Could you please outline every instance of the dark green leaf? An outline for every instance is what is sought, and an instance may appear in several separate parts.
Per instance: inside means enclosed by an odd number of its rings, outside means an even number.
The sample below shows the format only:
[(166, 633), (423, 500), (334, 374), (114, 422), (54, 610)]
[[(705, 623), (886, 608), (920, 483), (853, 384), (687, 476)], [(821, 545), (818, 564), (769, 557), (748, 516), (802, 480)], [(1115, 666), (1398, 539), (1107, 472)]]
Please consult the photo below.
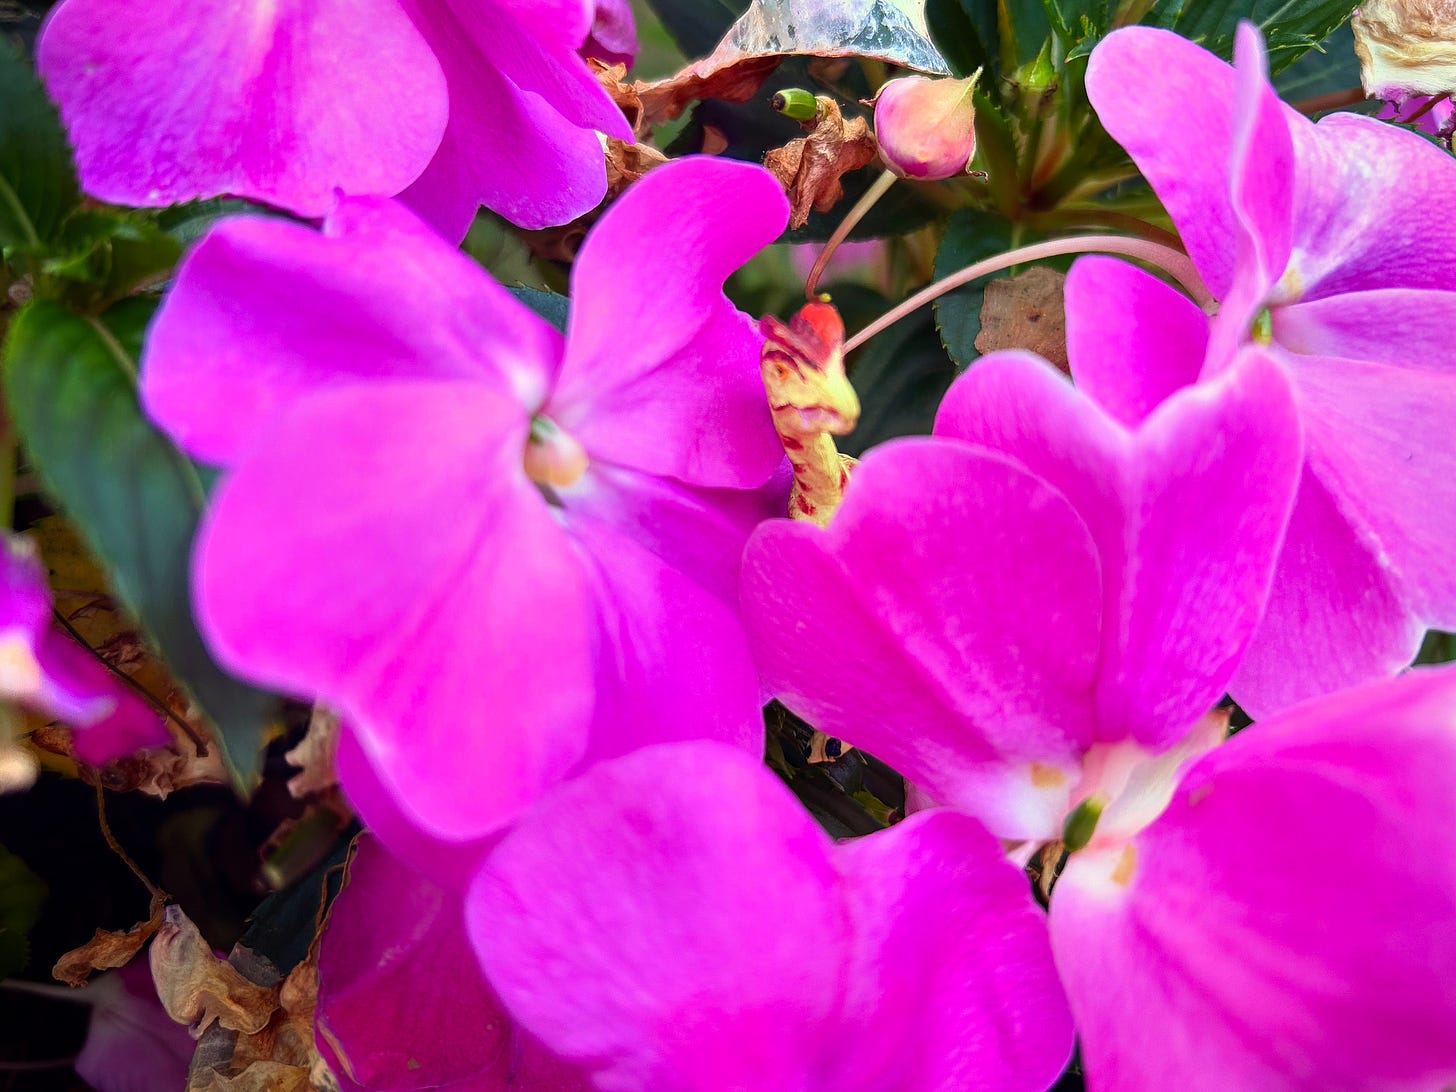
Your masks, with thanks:
[(736, 19), (748, 9), (750, 0), (647, 0), (648, 4), (685, 55), (689, 57), (703, 57), (712, 51)]
[(1116, 0), (1042, 0), (1044, 9), (1054, 29), (1068, 49), (1089, 38), (1097, 38), (1105, 34), (1111, 26), (1117, 4)]
[(979, 68), (986, 68), (990, 74), (999, 68), (1000, 41), (995, 0), (926, 0), (927, 23), (933, 40), (957, 76), (964, 77)]
[(559, 330), (565, 333), (569, 310), (569, 297), (560, 294), (526, 286), (506, 286), (514, 296), (541, 317), (545, 319)]
[(40, 267), (43, 274), (68, 283), (63, 296), (83, 310), (101, 309), (140, 287), (165, 279), (182, 254), (181, 243), (156, 225), (154, 213), (84, 208), (70, 215), (63, 224), (56, 245)]
[(58, 115), (27, 60), (7, 42), (0, 39), (0, 249), (19, 248), (37, 251), (53, 236), (66, 213), (79, 202), (79, 189), (72, 163), (70, 147)]
[(1336, 29), (1317, 49), (1311, 49), (1277, 76), (1273, 82), (1281, 97), (1292, 103), (1323, 95), (1359, 87), (1361, 82), (1359, 61), (1354, 51), (1354, 38), (1352, 28), (1347, 23)]
[[(1010, 249), (1011, 227), (1009, 222), (993, 214), (968, 208), (955, 213), (950, 220), (935, 258), (934, 275), (939, 280), (973, 263)], [(934, 306), (936, 322), (944, 348), (959, 367), (965, 368), (979, 355), (973, 344), (981, 326), (981, 314), (986, 277), (939, 297)]]
[(20, 859), (0, 845), (0, 981), (23, 970), (29, 959), (29, 932), (40, 919), (41, 908), (47, 896), (47, 886)]
[(1184, 4), (1155, 5), (1154, 12), (1145, 22), (1168, 27), (1226, 59), (1231, 59), (1236, 26), (1245, 19), (1254, 22), (1265, 36), (1271, 73), (1278, 73), (1327, 37), (1353, 14), (1354, 5), (1345, 0), (1234, 0), (1228, 4), (1192, 1)]
[(898, 436), (929, 434), (942, 398), (957, 372), (942, 346), (928, 310), (921, 310), (882, 332), (850, 358), (849, 375), (861, 400), (862, 411), (856, 430), (839, 442), (842, 452), (858, 457), (868, 448)]
[(143, 332), (157, 301), (136, 296), (111, 309), (101, 319), (80, 317), (49, 301), (34, 301), (14, 319), (4, 359), (6, 394), (24, 443), (52, 493), (82, 530), (95, 554), (106, 563), (119, 596), (138, 618), (172, 670), (216, 725), (240, 786), (250, 786), (258, 775), (264, 730), (275, 712), (277, 699), (227, 676), (210, 657), (196, 628), (189, 597), (190, 550), (207, 494), (200, 471), (142, 416), (135, 392), (136, 361)]

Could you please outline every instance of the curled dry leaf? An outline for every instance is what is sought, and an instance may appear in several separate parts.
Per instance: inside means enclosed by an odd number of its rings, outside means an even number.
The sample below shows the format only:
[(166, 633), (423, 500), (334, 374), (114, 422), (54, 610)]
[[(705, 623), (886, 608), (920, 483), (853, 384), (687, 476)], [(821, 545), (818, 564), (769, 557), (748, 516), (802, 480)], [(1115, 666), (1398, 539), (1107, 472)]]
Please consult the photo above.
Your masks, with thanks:
[(256, 984), (242, 975), (233, 965), (215, 955), (191, 920), (175, 904), (166, 908), (150, 952), (151, 967), (159, 998), (173, 1020), (189, 1026), (196, 1038), (216, 1022), (224, 1028), (252, 1035), (264, 1029), (279, 1006), (277, 989)]
[(85, 985), (91, 973), (97, 970), (108, 970), (124, 966), (134, 958), (146, 942), (158, 933), (164, 918), (164, 900), (154, 896), (150, 906), (149, 918), (124, 931), (97, 930), (90, 941), (62, 955), (52, 969), (52, 975), (57, 980), (74, 987)]
[(827, 213), (843, 196), (842, 175), (871, 163), (876, 155), (876, 142), (863, 117), (845, 119), (837, 103), (827, 96), (816, 96), (819, 109), (814, 120), (804, 124), (808, 134), (766, 154), (764, 164), (786, 188), (792, 207), (790, 227), (796, 229), (806, 222), (811, 210)]
[(1065, 275), (1049, 267), (1037, 266), (1013, 277), (993, 280), (986, 286), (981, 314), (981, 329), (974, 341), (976, 349), (982, 354), (1001, 349), (1023, 349), (1039, 354), (1065, 372), (1069, 372), (1063, 292)]
[(290, 779), (288, 785), (289, 793), (296, 798), (302, 798), (311, 794), (330, 790), (339, 783), (335, 766), (340, 727), (339, 717), (336, 713), (322, 705), (314, 705), (306, 733), (297, 746), (285, 754), (285, 759), (290, 765), (300, 768), (301, 772)]
[[(211, 741), (210, 733), (198, 726), (200, 738), (206, 741), (201, 748), (191, 740), (176, 739), (169, 747), (143, 749), (96, 769), (78, 763), (77, 774), (88, 784), (98, 783), (112, 792), (138, 791), (164, 799), (174, 791), (196, 784), (228, 784), (228, 778), (220, 747)], [(53, 724), (32, 729), (29, 739), (34, 748), (75, 761), (72, 730), (61, 725)]]
[(704, 99), (719, 99), (732, 102), (744, 102), (754, 95), (783, 59), (782, 55), (747, 58), (703, 72), (701, 64), (693, 65), (666, 79), (650, 83), (636, 82), (633, 86), (640, 103), (643, 125), (651, 126), (676, 118), (693, 102)]

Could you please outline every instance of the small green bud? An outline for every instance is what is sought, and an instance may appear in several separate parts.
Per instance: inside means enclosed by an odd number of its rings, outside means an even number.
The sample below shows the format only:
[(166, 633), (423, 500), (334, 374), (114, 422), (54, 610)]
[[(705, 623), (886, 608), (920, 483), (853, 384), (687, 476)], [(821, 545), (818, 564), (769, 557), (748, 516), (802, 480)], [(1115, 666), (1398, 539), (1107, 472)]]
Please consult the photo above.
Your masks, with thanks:
[(775, 93), (769, 101), (773, 109), (791, 118), (801, 121), (813, 121), (819, 112), (819, 106), (813, 93), (800, 88), (788, 88)]
[(1269, 345), (1272, 341), (1272, 314), (1268, 308), (1263, 308), (1253, 320), (1251, 331), (1251, 337), (1254, 342), (1261, 345)]
[(1074, 852), (1086, 846), (1092, 838), (1099, 820), (1108, 802), (1105, 796), (1099, 793), (1085, 799), (1072, 810), (1065, 819), (1062, 840), (1068, 852)]

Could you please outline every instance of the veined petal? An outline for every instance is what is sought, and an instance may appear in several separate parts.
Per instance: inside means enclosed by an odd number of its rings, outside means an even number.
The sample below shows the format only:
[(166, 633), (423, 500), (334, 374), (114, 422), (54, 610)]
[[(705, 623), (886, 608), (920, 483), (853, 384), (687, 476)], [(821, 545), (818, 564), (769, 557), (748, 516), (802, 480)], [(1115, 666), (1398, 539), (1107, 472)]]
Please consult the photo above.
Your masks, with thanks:
[(994, 833), (1006, 838), (1053, 837), (1065, 808), (1078, 754), (1093, 738), (1092, 696), (1100, 633), (1100, 581), (1094, 547), (1083, 522), (1055, 489), (1005, 457), (955, 441), (929, 438), (894, 441), (870, 452), (857, 468), (853, 484), (828, 530), (786, 520), (769, 521), (755, 532), (744, 555), (743, 616), (766, 687), (816, 727), (880, 756), (939, 800), (983, 819)]
[(1456, 326), (1456, 291), (1431, 289), (1385, 288), (1334, 295), (1272, 309), (1273, 337), (1279, 346), (1299, 355), (1342, 358), (1456, 375), (1456, 340), (1451, 335)]
[(1294, 127), (1298, 165), (1295, 208), (1295, 246), (1291, 261), (1291, 298), (1310, 300), (1350, 292), (1397, 288), (1450, 290), (1456, 271), (1456, 224), (1444, 213), (1456, 188), (1456, 162), (1442, 148), (1416, 134), (1372, 119), (1338, 112), (1316, 124)]
[(448, 111), (444, 76), (429, 49), (394, 0), (276, 0), (116, 3), (112, 0), (66, 0), (48, 18), (37, 46), (38, 65), (65, 118), (85, 190), (104, 201), (155, 206), (225, 193), (255, 199), (312, 217), (332, 209), (338, 192), (394, 194), (421, 173), (441, 138)]
[(1289, 359), (1308, 433), (1309, 465), (1371, 556), (1393, 577), (1417, 616), (1435, 628), (1456, 628), (1456, 575), (1451, 566), (1452, 543), (1456, 541), (1456, 458), (1452, 455), (1449, 423), (1456, 414), (1456, 377), (1433, 372), (1348, 360), (1296, 357)]
[(1130, 845), (1072, 858), (1052, 895), (1051, 930), (1054, 952), (1077, 1019), (1088, 1082), (1107, 1088), (1347, 1088), (1436, 1089), (1456, 1080), (1456, 1042), (1447, 1032), (1456, 1016), (1456, 990), (1445, 970), (1456, 956), (1456, 674), (1444, 669), (1328, 696), (1261, 723), (1206, 755), (1186, 775), (1167, 810)]
[(327, 221), (322, 234), (283, 220), (243, 217), (223, 221), (186, 257), (150, 331), (142, 359), (141, 393), (149, 414), (193, 455), (211, 462), (231, 464), (255, 433), (296, 401), (320, 390), (383, 379), (468, 380), (539, 403), (562, 355), (562, 336), (398, 203), (383, 199), (347, 199)]
[(345, 1088), (397, 1092), (442, 1088), (454, 1092), (493, 1092), (522, 1089), (534, 1092), (585, 1092), (586, 1080), (539, 1045), (510, 1019), (482, 974), (466, 935), (459, 897), (430, 883), (384, 851), (374, 838), (364, 834), (349, 865), (348, 882), (332, 904), (319, 955), (317, 1043)]
[(1170, 213), (1205, 283), (1217, 298), (1224, 299), (1234, 279), (1235, 259), (1242, 231), (1230, 197), (1227, 172), (1235, 137), (1233, 69), (1208, 51), (1170, 31), (1146, 27), (1129, 27), (1112, 32), (1093, 50), (1087, 66), (1086, 85), (1090, 101), (1108, 132), (1128, 151)]
[(734, 307), (721, 290), (725, 278), (784, 229), (789, 206), (777, 181), (759, 166), (706, 157), (694, 157), (660, 166), (634, 185), (602, 218), (588, 236), (574, 268), (567, 355), (548, 412), (583, 442), (593, 457), (700, 486), (750, 488), (763, 485), (784, 461), (764, 393), (759, 361), (762, 338), (751, 319)]
[(1305, 466), (1264, 614), (1229, 686), (1230, 693), (1256, 720), (1302, 700), (1391, 675), (1415, 658), (1424, 628), (1413, 616), (1390, 571), (1382, 567), (1336, 505), (1325, 485)]
[(383, 784), (429, 836), (463, 843), (489, 835), (563, 775), (585, 750), (595, 693), (586, 576), (573, 547), (521, 466), (528, 422), (520, 405), (477, 384), (378, 382), (313, 396), (264, 431), (217, 493), (198, 540), (196, 568), (200, 620), (218, 655), (238, 673), (307, 697), (324, 699), (352, 723)]
[(1069, 360), (1076, 385), (1111, 416), (1127, 427), (1135, 427), (1159, 404), (1178, 390), (1197, 381), (1207, 349), (1210, 319), (1192, 301), (1164, 281), (1125, 261), (1098, 255), (1079, 257), (1069, 272), (1064, 289)]
[(1300, 427), (1288, 381), (1271, 358), (1249, 352), (1222, 375), (1167, 397), (1132, 433), (1111, 420), (1049, 365), (1028, 353), (992, 353), (956, 382), (941, 407), (936, 429), (1003, 453), (1059, 489), (1090, 529), (1101, 567), (1101, 653), (1096, 686), (1098, 738), (1109, 741), (1131, 738), (1156, 747), (1179, 739), (1221, 696), (1261, 614), (1293, 499), (1302, 455)]

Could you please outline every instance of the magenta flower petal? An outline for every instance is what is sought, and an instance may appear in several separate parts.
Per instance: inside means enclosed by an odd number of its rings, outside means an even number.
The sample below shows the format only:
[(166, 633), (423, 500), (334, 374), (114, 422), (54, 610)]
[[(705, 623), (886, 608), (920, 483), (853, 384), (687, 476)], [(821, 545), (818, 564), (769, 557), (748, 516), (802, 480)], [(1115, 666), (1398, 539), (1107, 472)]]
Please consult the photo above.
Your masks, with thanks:
[(1229, 687), (1231, 695), (1257, 719), (1300, 701), (1337, 690), (1352, 680), (1371, 680), (1389, 676), (1411, 661), (1420, 645), (1424, 627), (1412, 617), (1392, 579), (1338, 509), (1328, 490), (1305, 468), (1263, 618)]
[(583, 47), (584, 55), (611, 64), (632, 65), (639, 47), (635, 18), (628, 0), (597, 0), (589, 38)]
[(488, 833), (511, 816), (582, 755), (593, 707), (592, 664), (582, 561), (520, 466), (528, 422), (520, 405), (475, 382), (383, 382), (312, 396), (263, 434), (218, 492), (199, 538), (197, 579), (201, 619), (218, 655), (250, 676), (303, 696), (323, 695), (353, 724), (382, 779), (399, 794), (419, 824), (444, 840), (468, 840)]
[[(670, 163), (653, 171), (632, 187), (633, 202), (616, 205), (589, 236), (574, 267), (567, 354), (548, 412), (601, 459), (700, 486), (751, 488), (764, 484), (784, 460), (773, 429), (758, 366), (762, 338), (753, 322), (734, 308), (721, 291), (725, 277), (783, 230), (789, 209), (780, 184), (758, 167), (726, 160), (696, 159)], [(724, 232), (721, 220), (681, 210), (731, 207), (736, 230)]]
[(349, 869), (348, 884), (333, 903), (320, 950), (317, 1044), (346, 1088), (394, 1092), (434, 1089), (474, 1092), (519, 1089), (535, 1092), (574, 1092), (588, 1087), (583, 1078), (515, 1025), (483, 977), (467, 938), (457, 897), (412, 873), (366, 835), (361, 839)]
[(1418, 289), (1388, 288), (1342, 294), (1280, 307), (1273, 314), (1273, 334), (1278, 343), (1299, 356), (1333, 357), (1372, 362), (1404, 368), (1456, 374), (1456, 341), (1450, 334), (1456, 327), (1456, 292)]
[(423, 171), (444, 131), (448, 107), (441, 67), (394, 0), (324, 0), (306, 5), (266, 5), (217, 2), (131, 4), (104, 0), (66, 0), (48, 17), (37, 46), (38, 65), (67, 123), (84, 189), (103, 200), (134, 205), (158, 205), (223, 194), (252, 198), (309, 216), (324, 214), (334, 205), (337, 192), (396, 193)]
[[(976, 823), (949, 812), (928, 813), (852, 847), (836, 847), (761, 762), (713, 743), (656, 746), (594, 769), (544, 802), (492, 851), (467, 899), (467, 920), (478, 955), (510, 1011), (554, 1049), (588, 1067), (600, 1088), (871, 1088), (891, 1090), (972, 1088), (1041, 1089), (1058, 1072), (1071, 1050), (1071, 1026), (1049, 965), (1043, 923), (1017, 870)], [(806, 936), (822, 954), (805, 959)]]
[(1108, 1088), (1439, 1088), (1456, 1081), (1456, 990), (1447, 971), (1456, 955), (1456, 821), (1456, 675), (1445, 669), (1330, 696), (1265, 721), (1204, 756), (1187, 773), (1167, 810), (1128, 846), (1073, 856), (1052, 897), (1051, 930), (1055, 955), (1076, 1016), (1089, 1083)]
[[(858, 945), (845, 1003), (846, 1012), (864, 1016), (856, 1033), (861, 1048), (844, 1057), (844, 1071), (827, 1086), (836, 1089), (968, 1090), (1051, 1087), (1067, 1065), (1073, 1039), (1072, 1018), (1045, 938), (1045, 915), (1028, 897), (1024, 878), (1007, 861), (1001, 844), (976, 822), (949, 809), (915, 815), (886, 833), (845, 841), (834, 850), (837, 865), (847, 880)], [(971, 1042), (971, 1049), (945, 1050), (945, 1046)]]
[[(1069, 271), (1064, 290), (1069, 358), (1076, 385), (1112, 417), (1128, 427), (1136, 427), (1156, 406), (1180, 388), (1198, 380), (1209, 338), (1208, 317), (1185, 296), (1163, 281), (1127, 262), (1092, 254), (1078, 259)], [(1118, 322), (1107, 322), (1108, 315), (1118, 315)]]
[(1391, 573), (1417, 617), (1438, 628), (1456, 628), (1456, 574), (1450, 567), (1450, 549), (1456, 538), (1456, 483), (1447, 453), (1451, 444), (1450, 422), (1456, 412), (1456, 385), (1447, 374), (1347, 360), (1299, 358), (1292, 370), (1308, 427), (1310, 468), (1337, 498), (1342, 513), (1369, 552)]
[(1235, 90), (1234, 70), (1209, 52), (1166, 30), (1131, 26), (1107, 36), (1092, 53), (1085, 80), (1089, 99), (1108, 132), (1129, 152), (1171, 214), (1204, 281), (1216, 297), (1223, 299), (1233, 282), (1241, 231), (1231, 199), (1226, 171), (1235, 136), (1230, 106)]
[[(1343, 293), (1398, 288), (1450, 291), (1456, 264), (1456, 224), (1443, 212), (1456, 186), (1456, 163), (1441, 147), (1412, 132), (1349, 113), (1335, 113), (1313, 125), (1303, 118), (1291, 122), (1298, 157), (1296, 223), (1299, 231), (1295, 260), (1290, 263), (1298, 278), (1298, 300), (1312, 300)], [(1371, 163), (1380, 163), (1380, 170), (1371, 172)]]
[[(1084, 518), (1096, 545), (1102, 580), (1102, 648), (1096, 688), (1097, 736), (1109, 742), (1129, 737), (1158, 748), (1177, 740), (1223, 693), (1260, 616), (1294, 497), (1302, 454), (1300, 430), (1288, 380), (1272, 359), (1249, 352), (1222, 376), (1173, 395), (1131, 432), (1114, 422), (1045, 362), (1028, 354), (1000, 353), (986, 357), (949, 390), (937, 420), (937, 433), (954, 435), (1004, 453), (1061, 491)], [(1185, 591), (1174, 597), (1166, 591), (1172, 581)]]
[(75, 1072), (96, 1092), (149, 1092), (186, 1087), (188, 1068), (196, 1047), (186, 1027), (172, 1020), (159, 1000), (146, 959), (136, 959), (113, 972), (99, 976), (73, 995), (76, 1000), (93, 1006), (84, 1044), (74, 1063)]
[[(596, 613), (591, 625), (598, 682), (588, 761), (614, 757), (655, 742), (709, 738), (733, 744), (751, 755), (762, 752), (763, 728), (756, 671), (734, 600), (721, 598), (638, 542), (630, 531), (611, 522), (573, 518), (570, 532), (581, 545)], [(742, 531), (729, 541), (742, 544), (746, 536)]]
[(396, 203), (379, 199), (346, 200), (327, 221), (323, 235), (286, 221), (243, 217), (222, 221), (186, 257), (150, 331), (142, 362), (142, 395), (149, 414), (191, 453), (210, 462), (233, 463), (250, 436), (291, 404), (313, 392), (342, 384), (394, 378), (467, 379), (540, 400), (559, 364), (563, 343), (559, 332), (521, 305), (467, 257), (452, 248)]
[(1287, 182), (1294, 169), (1294, 149), (1285, 107), (1268, 81), (1268, 66), (1260, 33), (1246, 20), (1237, 27), (1235, 48), (1234, 125), (1230, 155), (1230, 193), (1234, 214), (1243, 229), (1236, 264), (1247, 269), (1242, 279), (1263, 281), (1266, 286), (1279, 278), (1289, 262), (1292, 240), (1292, 204), (1294, 196)]
[[(630, 140), (631, 133), (622, 115), (569, 46), (547, 44), (545, 36), (572, 30), (537, 14), (528, 32), (491, 4), (465, 11), (446, 0), (409, 0), (408, 6), (444, 70), (450, 93), (450, 120), (436, 156), (402, 198), (451, 240), (461, 239), (482, 203), (519, 225), (533, 229), (569, 222), (599, 203), (606, 191), (605, 156), (595, 127)], [(589, 9), (573, 1), (557, 7), (589, 15)], [(529, 82), (521, 87), (511, 73)]]
[(1093, 740), (1092, 693), (1100, 641), (1100, 580), (1094, 547), (1083, 522), (1055, 489), (1002, 456), (945, 439), (912, 439), (887, 444), (868, 453), (828, 530), (784, 520), (765, 523), (750, 540), (744, 557), (743, 614), (766, 687), (814, 725), (878, 755), (943, 803), (955, 804), (1008, 839), (1044, 835), (1065, 811), (1075, 755)]
[(145, 747), (166, 745), (172, 738), (161, 715), (124, 683), (93, 653), (62, 632), (51, 618), (51, 598), (45, 567), (31, 541), (12, 535), (0, 542), (0, 700), (61, 720), (75, 729), (74, 753), (84, 762), (97, 766)]

